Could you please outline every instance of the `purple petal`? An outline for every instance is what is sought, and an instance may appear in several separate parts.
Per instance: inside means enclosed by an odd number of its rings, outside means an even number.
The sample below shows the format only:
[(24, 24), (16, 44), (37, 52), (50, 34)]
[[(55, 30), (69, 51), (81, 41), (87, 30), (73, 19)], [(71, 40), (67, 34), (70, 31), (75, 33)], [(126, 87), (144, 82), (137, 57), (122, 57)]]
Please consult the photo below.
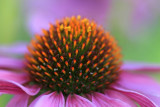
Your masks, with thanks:
[(27, 107), (29, 98), (29, 95), (25, 94), (18, 94), (20, 95), (15, 95), (10, 101), (7, 105), (6, 107)]
[(14, 69), (22, 69), (24, 66), (24, 64), (23, 60), (19, 59), (11, 58), (5, 57), (1, 57), (0, 55), (0, 68)]
[(142, 105), (145, 106), (160, 106), (160, 100), (159, 102), (160, 96), (160, 85), (148, 77), (141, 74), (137, 75), (135, 74), (129, 73), (123, 72), (125, 73), (122, 73), (119, 80), (116, 85), (115, 85), (112, 87), (120, 91), (131, 98), (138, 102), (142, 107)]
[(9, 80), (0, 80), (0, 91), (1, 93), (10, 94), (20, 94), (25, 93), (32, 96), (37, 94), (39, 92), (40, 88), (34, 85), (30, 86), (24, 86), (16, 82)]
[(18, 44), (13, 44), (9, 46), (10, 45), (6, 46), (8, 45), (4, 46), (1, 45), (0, 48), (0, 55), (2, 55), (7, 56), (5, 55), (9, 56), (7, 55), (11, 56), (14, 55), (22, 55), (27, 52), (28, 52), (27, 49), (27, 43), (16, 43)]
[(132, 100), (123, 94), (117, 91), (108, 89), (105, 91), (105, 96), (109, 97), (110, 99), (111, 100), (112, 100), (123, 105), (123, 107), (126, 106), (127, 107), (131, 107), (129, 106), (133, 107), (137, 107), (137, 105), (132, 101), (134, 100)]
[(94, 104), (87, 99), (78, 95), (74, 94), (75, 95), (69, 95), (67, 98), (66, 103), (66, 107), (96, 107)]
[(64, 97), (62, 93), (52, 92), (54, 93), (48, 94), (43, 94), (35, 99), (31, 104), (29, 107), (64, 107), (65, 106), (65, 102)]
[(138, 63), (134, 62), (125, 62), (122, 67), (122, 70), (127, 71), (146, 71), (144, 72), (149, 71), (153, 72), (156, 71), (160, 71), (160, 64), (156, 64), (142, 63), (138, 62), (140, 63), (136, 62)]
[(111, 0), (75, 0), (56, 0), (58, 1), (52, 0), (31, 0), (30, 1), (27, 8), (28, 9), (29, 25), (30, 30), (34, 33), (40, 33), (42, 28), (46, 28), (45, 29), (49, 27), (48, 23), (54, 23), (56, 19), (61, 19), (68, 16), (69, 17), (75, 15), (80, 15), (84, 17), (86, 17), (90, 19), (94, 19), (98, 24), (105, 24), (104, 22), (106, 18), (106, 14), (109, 7), (110, 1)]
[(136, 107), (136, 105), (132, 103), (132, 105), (127, 104), (127, 101), (122, 101), (119, 99), (114, 99), (110, 97), (107, 95), (106, 95), (99, 93), (96, 92), (92, 94), (92, 102), (98, 107)]
[(25, 83), (29, 81), (29, 78), (27, 74), (25, 73), (17, 73), (4, 70), (0, 70), (0, 80), (11, 80), (21, 84)]

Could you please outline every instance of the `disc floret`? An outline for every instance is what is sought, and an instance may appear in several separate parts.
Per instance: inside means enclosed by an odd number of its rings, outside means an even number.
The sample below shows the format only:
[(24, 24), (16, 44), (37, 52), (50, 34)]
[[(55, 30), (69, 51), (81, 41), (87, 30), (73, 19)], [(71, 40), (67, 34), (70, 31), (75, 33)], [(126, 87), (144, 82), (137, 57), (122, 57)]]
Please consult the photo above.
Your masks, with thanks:
[(93, 21), (91, 22), (85, 18), (81, 19), (80, 16), (74, 17), (69, 18), (65, 18), (61, 21), (57, 21), (55, 25), (50, 24), (49, 30), (43, 30), (43, 35), (36, 35), (34, 40), (33, 39), (28, 47), (29, 53), (26, 54), (26, 69), (30, 75), (34, 83), (41, 85), (43, 89), (48, 90), (56, 91), (60, 91), (67, 95), (71, 93), (81, 94), (88, 93), (95, 91), (102, 91), (108, 86), (116, 80), (120, 71), (120, 66), (121, 62), (120, 57), (120, 50), (116, 43), (114, 39), (108, 32), (106, 33), (102, 28), (97, 26)]

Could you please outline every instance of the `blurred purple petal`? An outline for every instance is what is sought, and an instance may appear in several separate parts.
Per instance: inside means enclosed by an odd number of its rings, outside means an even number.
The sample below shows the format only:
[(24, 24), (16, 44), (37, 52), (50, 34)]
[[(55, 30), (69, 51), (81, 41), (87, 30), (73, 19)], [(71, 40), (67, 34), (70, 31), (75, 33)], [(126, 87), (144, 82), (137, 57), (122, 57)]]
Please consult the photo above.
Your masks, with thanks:
[(134, 7), (133, 11), (134, 9), (133, 14), (133, 23), (135, 26), (133, 27), (137, 28), (136, 27), (140, 28), (138, 27), (143, 27), (141, 26), (136, 26), (139, 25), (145, 25), (145, 23), (150, 23), (150, 20), (153, 20), (159, 9), (157, 8), (159, 8), (159, 4), (160, 2), (156, 0), (135, 0), (131, 3), (133, 3), (133, 9)]
[(22, 69), (24, 67), (24, 63), (23, 60), (19, 59), (12, 58), (6, 57), (1, 57), (0, 55), (0, 68), (14, 69)]
[(123, 35), (129, 37), (126, 39), (135, 43), (139, 43), (139, 42), (143, 41), (143, 37), (150, 36), (154, 36), (152, 32), (150, 32), (154, 29), (151, 27), (156, 27), (156, 23), (159, 22), (159, 18), (160, 12), (159, 13), (160, 7), (160, 1), (158, 0), (124, 0), (120, 1), (113, 1), (113, 3), (110, 16), (112, 17), (108, 18), (111, 20), (107, 22), (111, 25), (107, 28), (113, 27), (112, 29), (117, 31), (117, 29), (115, 27), (116, 25), (122, 34)]
[(128, 35), (133, 37), (132, 38), (132, 39), (136, 37), (137, 37), (138, 40), (139, 38), (139, 36), (145, 36), (147, 35), (143, 33), (147, 32), (146, 33), (150, 31), (149, 29), (152, 27), (153, 23), (155, 23), (155, 19), (156, 21), (160, 20), (158, 18), (160, 8), (159, 4), (160, 6), (160, 1), (158, 0), (132, 0), (131, 2), (133, 7), (131, 16), (129, 17), (131, 18), (129, 23), (128, 24), (129, 27), (125, 29), (128, 29)]
[(8, 55), (10, 56), (13, 55), (22, 55), (28, 51), (27, 48), (27, 43), (15, 43), (17, 44), (7, 45), (2, 46), (4, 45), (0, 45), (0, 55), (6, 55), (4, 56)]
[(30, 30), (34, 33), (41, 33), (41, 29), (44, 28), (46, 28), (45, 29), (49, 27), (48, 23), (54, 23), (56, 19), (61, 19), (68, 16), (69, 17), (75, 15), (81, 15), (82, 17), (86, 17), (92, 20), (93, 19), (99, 24), (105, 25), (106, 14), (109, 7), (110, 0), (29, 0), (27, 8), (28, 12), (29, 26)]
[(17, 94), (19, 95), (15, 95), (9, 102), (6, 107), (27, 107), (28, 105), (29, 95), (25, 94)]
[(157, 107), (160, 106), (160, 100), (159, 102), (160, 96), (160, 85), (154, 81), (150, 78), (142, 74), (138, 74), (137, 76), (137, 74), (129, 73), (123, 72), (125, 73), (122, 73), (119, 80), (118, 80), (116, 85), (113, 85), (113, 89), (114, 88), (120, 91), (121, 91), (128, 96), (135, 100), (142, 106), (151, 106), (151, 107), (156, 105)]
[(148, 63), (134, 62), (125, 62), (122, 66), (122, 70), (127, 71), (144, 71), (145, 72), (150, 71), (151, 72), (160, 71), (160, 64), (154, 64)]

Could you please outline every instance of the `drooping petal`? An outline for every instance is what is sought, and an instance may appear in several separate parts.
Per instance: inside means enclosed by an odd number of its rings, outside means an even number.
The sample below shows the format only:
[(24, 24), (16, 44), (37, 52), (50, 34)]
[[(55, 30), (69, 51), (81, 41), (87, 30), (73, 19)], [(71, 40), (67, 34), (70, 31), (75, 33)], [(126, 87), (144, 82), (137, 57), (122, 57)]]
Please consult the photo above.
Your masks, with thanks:
[(27, 43), (17, 43), (15, 44), (10, 45), (6, 45), (2, 46), (1, 44), (0, 49), (0, 55), (2, 55), (7, 56), (5, 55), (9, 56), (8, 55), (10, 56), (17, 55), (22, 55), (27, 52)]
[(73, 95), (69, 95), (67, 98), (66, 103), (66, 107), (96, 107), (92, 102), (85, 98), (75, 94)]
[(125, 106), (128, 107), (137, 107), (137, 105), (132, 101), (134, 100), (132, 100), (123, 94), (117, 91), (108, 89), (105, 91), (105, 96), (109, 97), (111, 101), (112, 100), (115, 101), (115, 102), (123, 104), (123, 107)]
[(31, 104), (29, 107), (64, 107), (65, 106), (65, 102), (64, 97), (62, 93), (53, 92), (49, 94), (43, 94), (35, 99)]
[(137, 75), (132, 73), (128, 73), (124, 72), (125, 73), (122, 73), (119, 80), (118, 80), (116, 85), (113, 85), (113, 89), (114, 88), (118, 90), (128, 96), (133, 99), (137, 102), (142, 106), (158, 106), (156, 107), (160, 106), (160, 100), (159, 102), (160, 96), (160, 85), (148, 77), (141, 74)]
[(134, 100), (140, 105), (143, 107), (147, 106), (152, 107), (158, 107), (158, 105), (157, 105), (150, 99), (144, 95), (135, 91), (128, 90), (120, 87), (119, 86), (117, 87), (113, 87), (118, 90), (123, 94)]
[(24, 67), (24, 63), (23, 60), (19, 59), (12, 58), (8, 57), (4, 57), (0, 56), (0, 68), (14, 69), (22, 69)]
[(14, 96), (9, 102), (6, 107), (27, 107), (29, 98), (29, 95), (28, 95), (24, 93), (25, 94), (19, 94)]
[(97, 92), (96, 92), (94, 93), (93, 93), (92, 97), (92, 101), (96, 106), (97, 107), (136, 107), (136, 105), (132, 103), (132, 105), (127, 104), (127, 101), (123, 101), (119, 99), (114, 99), (110, 97), (107, 95), (102, 94)]
[(149, 71), (151, 72), (160, 71), (160, 64), (156, 64), (142, 63), (138, 62), (140, 63), (136, 62), (138, 63), (134, 62), (125, 62), (122, 67), (122, 70), (127, 71), (146, 71), (144, 72)]
[(0, 91), (1, 93), (10, 94), (20, 94), (25, 93), (32, 96), (37, 94), (39, 92), (40, 88), (35, 85), (29, 86), (24, 86), (14, 81), (8, 80), (0, 80)]
[(29, 81), (29, 76), (25, 73), (18, 73), (5, 70), (0, 70), (0, 80), (11, 80), (21, 84), (25, 83)]
[(93, 19), (99, 24), (104, 24), (104, 22), (106, 18), (106, 14), (109, 7), (110, 1), (110, 0), (72, 0), (44, 0), (30, 0), (27, 7), (29, 20), (29, 26), (30, 30), (34, 33), (41, 33), (41, 29), (43, 28), (45, 29), (49, 27), (48, 23), (54, 23), (56, 19), (61, 19), (65, 17), (69, 17), (75, 15), (81, 15), (82, 17), (86, 17), (92, 20)]

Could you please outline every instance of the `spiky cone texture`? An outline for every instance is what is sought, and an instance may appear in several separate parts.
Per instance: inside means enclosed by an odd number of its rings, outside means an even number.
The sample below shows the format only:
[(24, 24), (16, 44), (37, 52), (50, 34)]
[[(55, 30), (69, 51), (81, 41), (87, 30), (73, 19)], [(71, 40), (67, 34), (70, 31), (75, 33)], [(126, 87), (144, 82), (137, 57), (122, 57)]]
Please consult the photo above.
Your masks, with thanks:
[(120, 50), (115, 41), (113, 37), (109, 35), (109, 32), (105, 33), (102, 27), (98, 27), (93, 21), (91, 22), (85, 18), (81, 19), (81, 16), (76, 17), (74, 16), (70, 18), (65, 18), (61, 21), (57, 21), (56, 25), (50, 24), (49, 30), (43, 30), (43, 35), (36, 35), (34, 40), (33, 39), (28, 47), (29, 53), (25, 54), (26, 62), (26, 71), (30, 74), (32, 79), (34, 83), (41, 85), (43, 89), (47, 91), (49, 90), (61, 92), (66, 95), (74, 93), (77, 94), (82, 94), (89, 93), (95, 91), (101, 92), (112, 83), (117, 80), (120, 72), (121, 58)]

